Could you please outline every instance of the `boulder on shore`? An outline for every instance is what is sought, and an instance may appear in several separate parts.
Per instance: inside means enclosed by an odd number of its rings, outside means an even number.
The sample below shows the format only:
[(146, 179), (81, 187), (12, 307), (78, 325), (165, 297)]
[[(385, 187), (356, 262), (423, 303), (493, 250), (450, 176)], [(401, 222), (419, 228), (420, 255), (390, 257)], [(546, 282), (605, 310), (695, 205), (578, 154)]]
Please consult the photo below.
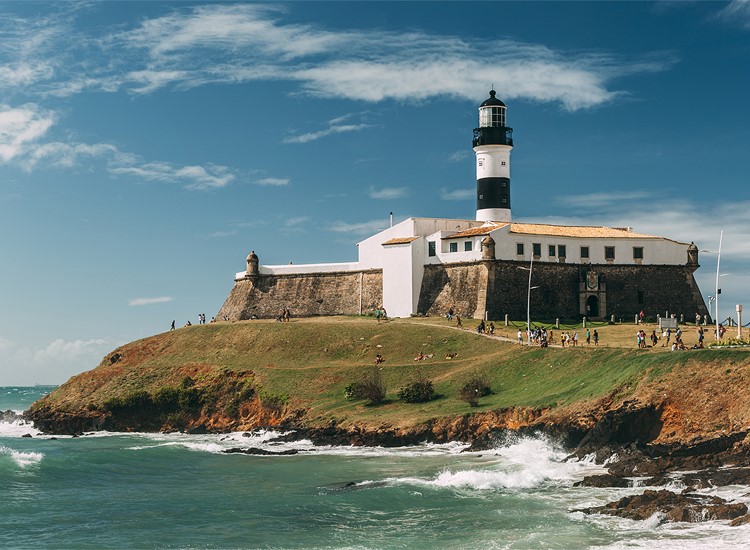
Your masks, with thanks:
[(596, 513), (622, 517), (635, 520), (645, 520), (656, 514), (661, 514), (664, 521), (675, 522), (700, 522), (712, 520), (731, 520), (747, 514), (749, 508), (743, 503), (730, 503), (718, 497), (693, 494), (678, 494), (665, 490), (658, 491), (646, 490), (643, 494), (624, 497), (614, 502), (599, 506), (576, 510), (583, 513), (592, 514)]

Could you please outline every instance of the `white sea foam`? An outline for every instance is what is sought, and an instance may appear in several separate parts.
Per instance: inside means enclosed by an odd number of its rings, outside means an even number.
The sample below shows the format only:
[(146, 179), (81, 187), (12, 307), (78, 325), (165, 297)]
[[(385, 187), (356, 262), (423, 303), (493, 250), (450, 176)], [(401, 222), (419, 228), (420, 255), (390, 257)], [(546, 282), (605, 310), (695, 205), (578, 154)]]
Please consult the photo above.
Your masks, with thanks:
[(568, 482), (581, 478), (584, 474), (602, 470), (591, 462), (577, 461), (566, 461), (566, 453), (552, 444), (546, 438), (519, 438), (516, 442), (506, 447), (496, 449), (492, 452), (497, 459), (479, 469), (475, 468), (454, 470), (446, 469), (431, 479), (426, 479), (409, 477), (388, 479), (388, 483), (398, 483), (454, 489), (468, 489), (480, 491), (508, 489), (529, 489), (551, 483)]
[(38, 436), (42, 434), (38, 429), (34, 428), (33, 422), (31, 422), (21, 419), (17, 419), (11, 422), (0, 422), (0, 437), (20, 437), (27, 434), (34, 436)]
[(8, 456), (19, 466), (23, 468), (40, 462), (44, 456), (43, 453), (33, 452), (26, 452), (18, 451), (9, 447), (0, 445), (0, 456)]

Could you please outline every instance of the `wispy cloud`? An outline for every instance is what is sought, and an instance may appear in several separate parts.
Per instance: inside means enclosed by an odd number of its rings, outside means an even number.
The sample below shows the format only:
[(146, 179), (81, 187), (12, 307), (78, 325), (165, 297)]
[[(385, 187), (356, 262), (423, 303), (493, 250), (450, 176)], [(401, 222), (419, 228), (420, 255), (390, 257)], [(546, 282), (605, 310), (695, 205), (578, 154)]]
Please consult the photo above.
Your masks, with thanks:
[(409, 191), (407, 187), (384, 188), (377, 189), (371, 186), (368, 191), (368, 196), (373, 199), (384, 200), (392, 200), (407, 197)]
[(283, 221), (284, 227), (289, 228), (296, 228), (312, 219), (308, 216), (298, 216), (296, 217), (289, 218)]
[(746, 30), (750, 30), (750, 0), (732, 0), (729, 4), (722, 8), (715, 16), (720, 20), (735, 25), (737, 25)]
[(561, 196), (556, 198), (557, 202), (566, 205), (574, 207), (584, 207), (586, 208), (621, 205), (624, 201), (638, 201), (647, 199), (654, 196), (652, 192), (640, 190), (639, 191), (623, 192), (591, 193), (580, 195), (569, 195)]
[(53, 113), (34, 104), (27, 104), (16, 108), (0, 104), (0, 161), (7, 162), (24, 153), (33, 144), (46, 134), (55, 121), (55, 117)]
[(298, 143), (306, 143), (318, 140), (331, 135), (359, 131), (373, 126), (364, 122), (358, 123), (345, 123), (351, 121), (353, 117), (361, 118), (365, 113), (347, 113), (347, 114), (336, 117), (328, 121), (328, 128), (321, 130), (288, 136), (281, 141), (291, 144)]
[(327, 228), (330, 231), (338, 233), (349, 233), (359, 235), (371, 235), (388, 227), (389, 223), (388, 219), (377, 219), (368, 221), (351, 223), (342, 221), (337, 221), (329, 225)]
[(261, 179), (255, 181), (256, 184), (266, 186), (285, 186), (289, 184), (291, 180), (284, 178), (275, 178), (269, 177)]
[(228, 167), (215, 165), (201, 166), (197, 165), (187, 166), (181, 166), (166, 162), (151, 162), (142, 164), (133, 164), (125, 166), (110, 166), (109, 172), (116, 175), (127, 175), (150, 181), (155, 181), (180, 184), (189, 189), (202, 190), (224, 187), (235, 179), (235, 176)]
[(468, 188), (452, 189), (442, 188), (440, 191), (440, 197), (442, 200), (453, 201), (467, 200), (472, 199), (476, 197), (476, 188)]
[(140, 306), (171, 302), (175, 299), (173, 297), (165, 296), (160, 297), (149, 297), (137, 298), (129, 300), (128, 305), (131, 306)]
[(458, 151), (454, 152), (447, 157), (450, 162), (462, 162), (470, 157), (470, 152), (465, 150), (461, 150), (463, 151)]
[[(655, 52), (650, 56), (630, 58), (600, 51), (589, 52), (553, 50), (543, 44), (494, 39), (490, 41), (415, 31), (333, 30), (320, 25), (289, 22), (285, 7), (241, 3), (225, 5), (179, 6), (166, 15), (142, 19), (132, 28), (99, 34), (101, 29), (64, 33), (70, 18), (50, 17), (41, 22), (19, 19), (0, 23), (0, 30), (11, 42), (9, 62), (2, 64), (7, 83), (26, 87), (31, 93), (64, 95), (93, 90), (107, 92), (126, 90), (134, 94), (147, 94), (163, 88), (184, 89), (216, 83), (231, 84), (254, 81), (284, 81), (298, 84), (298, 91), (322, 97), (378, 102), (386, 100), (422, 101), (445, 96), (475, 101), (492, 81), (502, 98), (557, 103), (567, 110), (585, 109), (616, 100), (625, 93), (610, 87), (622, 75), (668, 70), (676, 61), (671, 53)], [(367, 126), (337, 122), (324, 129), (288, 137), (288, 143), (305, 143), (335, 133), (357, 131)], [(734, 2), (725, 9), (744, 13), (746, 3)], [(34, 43), (24, 49), (24, 40)]]

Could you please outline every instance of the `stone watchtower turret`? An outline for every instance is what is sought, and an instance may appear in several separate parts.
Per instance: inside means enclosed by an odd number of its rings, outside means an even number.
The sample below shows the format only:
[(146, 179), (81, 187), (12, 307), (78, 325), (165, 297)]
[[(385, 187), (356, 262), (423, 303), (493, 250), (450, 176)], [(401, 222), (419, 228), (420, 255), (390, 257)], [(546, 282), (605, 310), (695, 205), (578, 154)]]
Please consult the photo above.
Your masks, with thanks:
[(695, 243), (691, 242), (692, 243), (688, 246), (687, 253), (687, 265), (691, 268), (693, 272), (699, 267), (698, 258), (698, 254), (699, 250)]
[(482, 260), (495, 260), (495, 242), (493, 238), (488, 234), (481, 242)]
[(251, 251), (246, 260), (247, 264), (246, 277), (254, 281), (258, 278), (259, 274), (259, 260), (257, 256), (254, 251)]

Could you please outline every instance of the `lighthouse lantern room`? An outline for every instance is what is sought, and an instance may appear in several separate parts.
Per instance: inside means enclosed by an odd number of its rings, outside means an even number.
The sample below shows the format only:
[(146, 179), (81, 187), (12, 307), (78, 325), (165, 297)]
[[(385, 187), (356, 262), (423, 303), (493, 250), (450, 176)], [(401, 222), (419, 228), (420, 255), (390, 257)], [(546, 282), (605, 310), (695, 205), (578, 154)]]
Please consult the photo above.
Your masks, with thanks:
[(474, 129), (473, 146), (476, 157), (477, 191), (477, 201), (476, 220), (480, 221), (511, 222), (510, 187), (510, 153), (513, 147), (512, 129), (506, 125), (506, 106), (501, 100), (497, 99), (495, 90), (490, 90), (490, 97), (479, 106), (479, 127)]

